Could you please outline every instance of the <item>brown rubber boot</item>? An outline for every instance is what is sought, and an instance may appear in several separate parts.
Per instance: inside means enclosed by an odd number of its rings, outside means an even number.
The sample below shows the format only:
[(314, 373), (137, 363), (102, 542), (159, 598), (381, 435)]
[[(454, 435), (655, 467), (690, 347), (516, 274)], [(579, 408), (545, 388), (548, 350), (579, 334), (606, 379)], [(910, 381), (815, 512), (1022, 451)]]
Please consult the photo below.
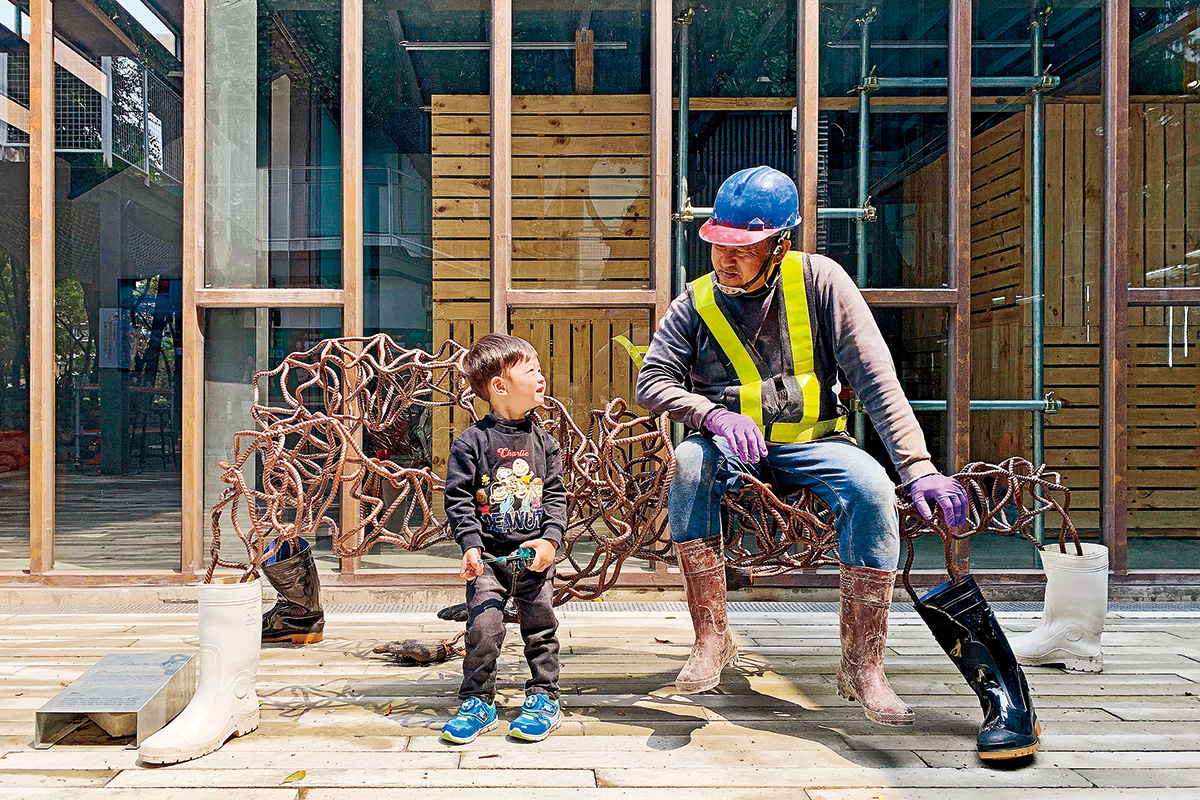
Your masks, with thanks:
[(675, 681), (677, 691), (682, 694), (691, 694), (714, 689), (719, 683), (722, 669), (735, 663), (738, 655), (737, 647), (729, 630), (726, 607), (725, 562), (718, 537), (674, 544), (677, 558), (685, 580), (687, 599), (695, 634), (695, 640), (688, 660)]
[(884, 672), (883, 659), (887, 630), (887, 622), (895, 576), (895, 572), (842, 564), (840, 570), (840, 611), (841, 663), (837, 671), (838, 693), (844, 698), (861, 702), (867, 718), (881, 724), (893, 726), (912, 725), (915, 719), (914, 711), (900, 700), (891, 687)]

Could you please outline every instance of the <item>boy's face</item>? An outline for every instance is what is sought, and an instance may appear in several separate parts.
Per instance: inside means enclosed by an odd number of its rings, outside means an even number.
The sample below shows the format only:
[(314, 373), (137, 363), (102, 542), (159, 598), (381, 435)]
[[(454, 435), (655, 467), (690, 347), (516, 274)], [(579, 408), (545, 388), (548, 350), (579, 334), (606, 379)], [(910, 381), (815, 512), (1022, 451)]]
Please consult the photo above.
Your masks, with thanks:
[(506, 402), (517, 407), (522, 412), (541, 406), (544, 401), (546, 383), (537, 358), (530, 358), (516, 364), (501, 377), (507, 390)]

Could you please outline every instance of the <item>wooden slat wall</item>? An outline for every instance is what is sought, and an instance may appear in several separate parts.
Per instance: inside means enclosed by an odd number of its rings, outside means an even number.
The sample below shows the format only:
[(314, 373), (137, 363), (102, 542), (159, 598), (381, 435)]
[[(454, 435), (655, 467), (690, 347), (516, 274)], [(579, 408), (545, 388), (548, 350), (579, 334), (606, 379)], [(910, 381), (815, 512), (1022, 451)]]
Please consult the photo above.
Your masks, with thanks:
[[(513, 97), (513, 288), (570, 289), (637, 289), (650, 287), (649, 240), (649, 96), (569, 96)], [(489, 116), (486, 96), (435, 96), (432, 101), (434, 303), (479, 300), (488, 298), (489, 188)]]
[[(1073, 517), (1082, 528), (1099, 527), (1099, 278), (1102, 225), (1100, 103), (1048, 99), (1046, 107), (1045, 284), (1046, 322), (1046, 386), (1068, 404), (1061, 413), (1046, 417), (1046, 462), (1062, 472), (1072, 491)], [(1129, 350), (1129, 443), (1130, 527), (1140, 536), (1197, 536), (1200, 504), (1200, 352), (1200, 308), (1190, 309), (1186, 331), (1181, 307), (1174, 310), (1173, 353), (1168, 357), (1168, 316), (1164, 308), (1130, 309)], [(974, 137), (972, 189), (973, 398), (1029, 396), (1031, 352), (1029, 294), (1028, 118), (1024, 111)], [(1200, 105), (1141, 98), (1131, 105), (1129, 262), (1133, 285), (1195, 285), (1196, 257), (1187, 254), (1200, 248)], [(972, 423), (972, 458), (988, 459), (1030, 452), (1030, 416), (1016, 413), (975, 414)], [(924, 192), (940, 178), (938, 161), (906, 180), (906, 191)], [(1182, 349), (1185, 335), (1189, 341), (1187, 357)]]
[[(972, 397), (1002, 399), (1028, 396), (1031, 390), (1026, 335), (1030, 312), (1026, 299), (1028, 282), (1027, 251), (1028, 172), (1024, 156), (1028, 113), (1021, 111), (972, 139), (971, 259), (972, 267)], [(999, 412), (972, 415), (971, 459), (996, 460), (1028, 451), (1030, 443), (1028, 417), (1018, 412)]]
[[(513, 289), (650, 289), (650, 105), (648, 96), (513, 96), (512, 139)], [(434, 341), (452, 338), (465, 345), (489, 331), (490, 243), (489, 105), (487, 96), (440, 95), (432, 97), (433, 249)], [(636, 371), (624, 349), (611, 343), (612, 336), (623, 335), (638, 344), (648, 344), (651, 324), (649, 311), (598, 309), (515, 309), (510, 316), (511, 332), (531, 340), (539, 350), (551, 394), (567, 403), (586, 431), (588, 412), (618, 395), (630, 400)], [(435, 454), (446, 453), (452, 435), (470, 423), (465, 415), (444, 410), (435, 415)]]

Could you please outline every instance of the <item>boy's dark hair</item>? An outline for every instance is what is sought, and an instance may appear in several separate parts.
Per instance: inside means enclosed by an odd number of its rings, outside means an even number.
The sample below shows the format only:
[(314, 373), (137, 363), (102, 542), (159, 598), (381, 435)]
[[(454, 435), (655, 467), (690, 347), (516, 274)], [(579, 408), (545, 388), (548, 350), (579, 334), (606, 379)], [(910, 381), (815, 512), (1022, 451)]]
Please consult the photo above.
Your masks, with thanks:
[(488, 389), (491, 379), (502, 374), (516, 365), (528, 359), (538, 359), (538, 353), (532, 344), (522, 338), (503, 334), (488, 334), (476, 341), (469, 350), (464, 360), (462, 373), (476, 395), (485, 400), (490, 400)]

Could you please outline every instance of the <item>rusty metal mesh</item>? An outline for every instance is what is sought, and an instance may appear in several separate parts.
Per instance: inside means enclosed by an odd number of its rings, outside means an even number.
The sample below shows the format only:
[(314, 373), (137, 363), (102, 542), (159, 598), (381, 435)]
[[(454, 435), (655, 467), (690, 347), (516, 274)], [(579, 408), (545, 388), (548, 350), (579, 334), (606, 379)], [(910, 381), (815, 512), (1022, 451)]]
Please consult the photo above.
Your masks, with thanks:
[[(454, 408), (462, 420), (478, 421), (474, 394), (460, 374), (466, 348), (448, 340), (434, 354), (400, 347), (385, 333), (371, 337), (324, 340), (309, 350), (289, 355), (277, 368), (254, 375), (252, 417), (259, 429), (235, 433), (234, 460), (219, 463), (224, 488), (213, 508), (210, 580), (216, 567), (240, 569), (248, 580), (287, 541), (329, 533), (335, 557), (362, 556), (383, 542), (414, 552), (452, 539), (436, 496), (444, 491), (444, 478), (435, 473), (429, 433), (433, 409)], [(555, 603), (594, 598), (615, 584), (627, 559), (674, 562), (666, 516), (667, 492), (676, 467), (667, 416), (638, 416), (619, 398), (590, 413), (585, 432), (559, 400), (548, 397), (535, 416), (561, 445), (569, 527), (558, 555)], [(837, 564), (836, 514), (807, 489), (780, 499), (768, 485), (749, 475), (740, 489), (724, 495), (725, 556), (731, 570), (753, 579)], [(1031, 537), (1032, 520), (1051, 510), (1061, 517), (1060, 545), (1077, 537), (1068, 517), (1069, 493), (1057, 474), (1015, 457), (997, 465), (974, 463), (956, 475), (971, 496), (969, 525), (949, 531), (940, 516), (926, 523), (903, 492), (898, 499), (902, 536), (908, 550), (904, 582), (913, 563), (913, 540), (928, 535), (938, 535), (949, 555), (952, 542), (985, 532)], [(246, 546), (245, 562), (225, 560), (221, 555), (222, 520)], [(358, 500), (357, 522), (343, 531), (333, 514), (339, 496)]]

